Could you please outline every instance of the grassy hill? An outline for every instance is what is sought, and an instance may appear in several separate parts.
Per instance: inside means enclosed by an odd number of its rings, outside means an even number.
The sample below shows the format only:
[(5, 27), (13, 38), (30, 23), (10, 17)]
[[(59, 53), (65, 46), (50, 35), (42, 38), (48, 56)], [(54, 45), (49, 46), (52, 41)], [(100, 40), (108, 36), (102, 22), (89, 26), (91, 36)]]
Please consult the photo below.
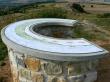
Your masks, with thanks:
[[(100, 45), (101, 46), (102, 46), (110, 51), (110, 13), (100, 13), (102, 14), (96, 13), (80, 13), (76, 11), (72, 11), (72, 9), (67, 5), (69, 4), (63, 3), (49, 3), (45, 4), (35, 4), (27, 5), (11, 9), (4, 9), (6, 10), (1, 9), (0, 14), (0, 30), (7, 25), (13, 22), (16, 22), (22, 20), (36, 18), (47, 18), (45, 17), (52, 18), (61, 18), (76, 19), (80, 21), (82, 25), (81, 26), (79, 25), (75, 30), (74, 29), (76, 38), (78, 37), (82, 37), (87, 39)], [(110, 69), (109, 63), (110, 61), (110, 57), (109, 57), (100, 62), (99, 70), (99, 74), (98, 81), (96, 82), (108, 82), (110, 81), (109, 77), (107, 77), (110, 73), (109, 69)], [(7, 56), (7, 51), (6, 47), (3, 43), (0, 37), (0, 68), (5, 71), (7, 70), (6, 68), (7, 64), (6, 66), (2, 68), (1, 66), (4, 66), (4, 61), (3, 61)], [(0, 74), (2, 75), (5, 73), (4, 72)], [(3, 80), (4, 76), (3, 79), (0, 75), (1, 78), (0, 79)], [(11, 72), (9, 71), (6, 72), (7, 75), (7, 72)], [(2, 82), (1, 80), (0, 82)]]
[[(76, 32), (77, 37), (82, 37), (88, 39), (92, 41), (97, 41), (95, 42), (99, 41), (104, 43), (105, 42), (110, 40), (110, 32), (109, 34), (110, 30), (110, 15), (108, 14), (106, 18), (106, 14), (99, 14), (101, 15), (97, 14), (79, 13), (75, 11), (72, 11), (69, 7), (68, 8), (66, 3), (49, 3), (45, 4), (35, 4), (27, 5), (11, 9), (6, 10), (5, 12), (7, 12), (6, 14), (2, 14), (0, 17), (0, 29), (1, 29), (5, 26), (13, 22), (14, 22), (27, 19), (36, 18), (63, 18), (76, 19), (86, 24), (86, 26), (82, 28), (78, 27), (79, 28), (75, 30)], [(2, 60), (7, 54), (6, 48), (4, 44), (3, 45), (2, 41), (0, 37), (0, 51), (1, 49), (0, 56), (0, 60)], [(106, 45), (107, 48), (110, 46)]]

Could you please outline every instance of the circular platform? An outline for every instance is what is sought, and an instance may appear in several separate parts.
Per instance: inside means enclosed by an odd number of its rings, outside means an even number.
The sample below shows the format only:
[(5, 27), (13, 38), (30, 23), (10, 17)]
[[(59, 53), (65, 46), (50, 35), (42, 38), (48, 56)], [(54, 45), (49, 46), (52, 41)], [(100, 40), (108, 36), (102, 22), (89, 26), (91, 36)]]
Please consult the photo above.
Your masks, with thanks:
[(77, 20), (64, 19), (48, 18), (42, 19), (43, 18), (39, 19), (35, 19), (25, 20), (19, 22), (13, 23), (5, 27), (2, 31), (2, 38), (6, 45), (9, 47), (13, 48), (17, 51), (25, 53), (28, 55), (29, 55), (40, 58), (53, 60), (64, 61), (80, 61), (93, 59), (100, 58), (107, 54), (109, 52), (104, 49), (90, 42), (83, 38), (71, 39), (64, 39), (60, 38), (50, 37), (43, 35), (40, 34), (34, 31), (33, 28), (36, 28), (47, 25), (61, 25), (66, 26), (66, 28), (70, 27), (74, 27), (78, 22)]

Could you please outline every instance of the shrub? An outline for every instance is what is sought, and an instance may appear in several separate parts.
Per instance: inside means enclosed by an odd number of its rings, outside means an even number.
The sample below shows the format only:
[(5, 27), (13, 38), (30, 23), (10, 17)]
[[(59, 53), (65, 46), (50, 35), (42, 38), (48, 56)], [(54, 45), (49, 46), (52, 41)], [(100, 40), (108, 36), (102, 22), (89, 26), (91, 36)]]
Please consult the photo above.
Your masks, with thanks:
[(5, 46), (1, 41), (0, 44), (0, 51), (1, 49), (0, 56), (0, 61), (4, 59), (5, 58), (7, 54), (7, 50)]
[(71, 7), (72, 10), (74, 10), (74, 9), (78, 11), (79, 12), (84, 13), (85, 12), (82, 6), (81, 8), (81, 5), (76, 3), (73, 3)]
[(110, 17), (110, 13), (105, 13), (103, 14), (98, 14), (97, 17), (100, 18), (109, 18)]
[(86, 5), (82, 5), (83, 9), (85, 6)]
[(66, 16), (67, 11), (61, 8), (57, 8), (56, 7), (52, 8), (44, 8), (40, 10), (39, 11), (37, 14), (39, 18), (67, 18), (67, 14)]
[(5, 66), (7, 64), (5, 62), (1, 61), (0, 64), (0, 66)]
[(95, 6), (91, 5), (91, 9), (92, 8)]
[(90, 40), (95, 39), (93, 38), (97, 38), (93, 35), (95, 34), (93, 34), (89, 31), (87, 31), (87, 27), (83, 25), (79, 24), (74, 27), (74, 32), (73, 30), (74, 34), (73, 33), (74, 38), (84, 38)]

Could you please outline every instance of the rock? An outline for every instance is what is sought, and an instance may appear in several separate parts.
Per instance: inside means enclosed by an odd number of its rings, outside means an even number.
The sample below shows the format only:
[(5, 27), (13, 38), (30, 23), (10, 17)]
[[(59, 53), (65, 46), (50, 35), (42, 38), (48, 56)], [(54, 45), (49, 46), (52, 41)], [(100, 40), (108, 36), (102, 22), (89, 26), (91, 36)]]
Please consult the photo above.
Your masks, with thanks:
[(68, 75), (71, 76), (81, 74), (82, 68), (81, 70), (81, 65), (79, 64), (69, 64), (67, 67), (68, 71)]
[(17, 58), (17, 64), (25, 68), (26, 67), (23, 59), (17, 57), (16, 60)]
[(13, 82), (19, 82), (19, 78), (17, 70), (14, 69), (12, 70)]
[(84, 82), (85, 78), (84, 75), (79, 75), (75, 76), (71, 76), (67, 79), (69, 79), (69, 82)]
[(68, 68), (68, 75), (70, 76), (75, 74), (75, 68), (73, 64), (69, 64), (71, 65), (68, 65), (67, 70)]
[(62, 78), (64, 77), (59, 77), (57, 80), (57, 82), (67, 82), (66, 79)]
[(61, 65), (57, 63), (53, 63), (49, 62), (50, 63), (45, 63), (44, 65), (44, 69), (47, 74), (50, 75), (57, 75), (62, 73), (62, 66)]
[(40, 62), (41, 61), (33, 58), (26, 58), (25, 61), (25, 63), (29, 70), (34, 71), (39, 71), (41, 66)]
[(19, 72), (20, 77), (30, 80), (31, 80), (31, 72), (29, 70), (25, 69), (20, 69)]
[(56, 77), (54, 78), (53, 78), (51, 82), (66, 82), (66, 80), (64, 78), (60, 77)]
[(94, 82), (97, 78), (97, 72), (95, 71), (93, 72), (88, 72), (90, 73), (86, 74), (86, 78), (85, 78), (84, 82)]
[(33, 74), (32, 78), (33, 82), (44, 82), (44, 78), (42, 74)]
[(52, 82), (55, 77), (56, 76), (48, 76), (48, 80), (47, 78), (48, 81), (46, 82)]

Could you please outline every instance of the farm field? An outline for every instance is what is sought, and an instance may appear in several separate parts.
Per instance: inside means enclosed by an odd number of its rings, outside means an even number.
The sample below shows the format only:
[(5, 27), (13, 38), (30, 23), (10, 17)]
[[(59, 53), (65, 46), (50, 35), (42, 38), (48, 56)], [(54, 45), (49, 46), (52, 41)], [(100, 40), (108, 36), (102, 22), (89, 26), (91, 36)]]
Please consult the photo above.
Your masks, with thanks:
[(84, 9), (92, 13), (109, 13), (110, 11), (110, 4), (104, 5), (106, 4), (80, 4), (85, 7), (84, 8)]

